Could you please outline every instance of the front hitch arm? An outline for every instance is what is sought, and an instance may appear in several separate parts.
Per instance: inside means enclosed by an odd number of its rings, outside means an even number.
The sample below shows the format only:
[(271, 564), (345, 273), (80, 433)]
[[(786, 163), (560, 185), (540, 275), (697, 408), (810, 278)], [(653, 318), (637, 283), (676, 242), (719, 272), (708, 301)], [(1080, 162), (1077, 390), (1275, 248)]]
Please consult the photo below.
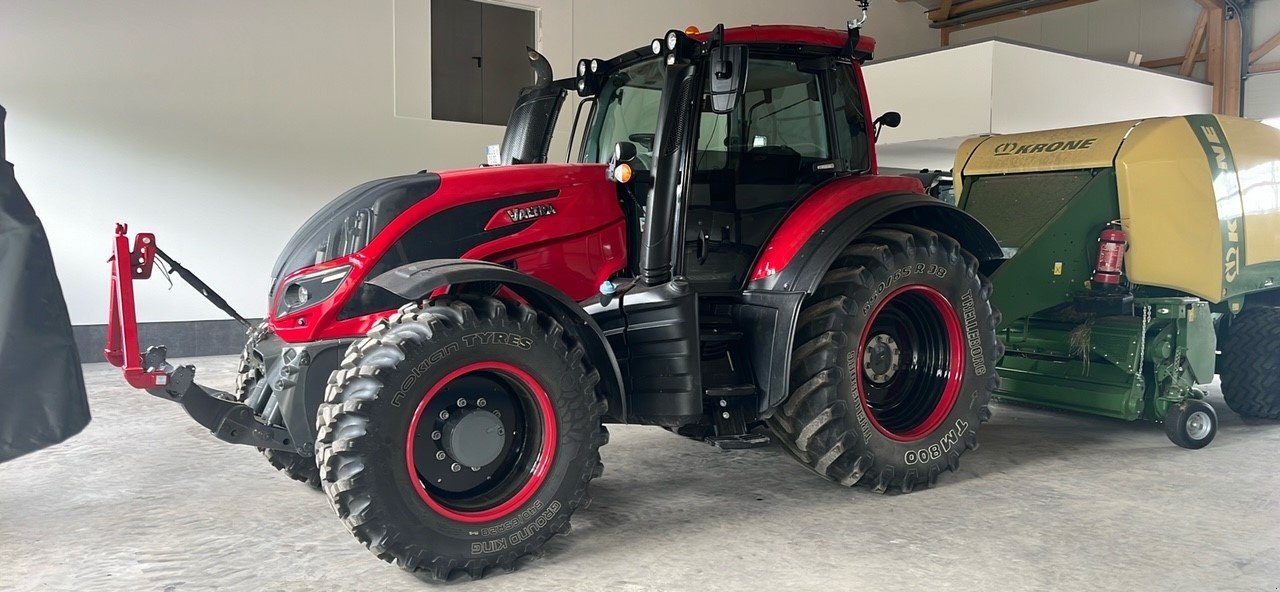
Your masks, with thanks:
[(304, 453), (303, 446), (296, 446), (286, 429), (267, 424), (258, 419), (252, 408), (235, 400), (229, 393), (206, 387), (195, 382), (195, 366), (189, 365), (173, 368), (164, 361), (166, 353), (164, 347), (153, 347), (148, 350), (146, 357), (149, 368), (161, 368), (169, 378), (167, 386), (145, 389), (150, 394), (169, 401), (178, 402), (195, 421), (208, 429), (215, 437), (226, 442), (300, 453)]
[(303, 448), (311, 444), (294, 442), (285, 429), (267, 424), (257, 418), (252, 408), (237, 401), (231, 394), (196, 384), (194, 366), (173, 367), (167, 361), (167, 350), (162, 346), (152, 347), (144, 352), (140, 351), (133, 287), (133, 280), (150, 278), (157, 258), (169, 263), (171, 268), (212, 302), (242, 323), (248, 323), (201, 281), (158, 249), (153, 233), (139, 233), (131, 250), (125, 225), (117, 224), (111, 275), (110, 310), (105, 357), (109, 363), (122, 369), (128, 384), (165, 400), (180, 403), (193, 419), (211, 431), (215, 437), (228, 442), (308, 454)]

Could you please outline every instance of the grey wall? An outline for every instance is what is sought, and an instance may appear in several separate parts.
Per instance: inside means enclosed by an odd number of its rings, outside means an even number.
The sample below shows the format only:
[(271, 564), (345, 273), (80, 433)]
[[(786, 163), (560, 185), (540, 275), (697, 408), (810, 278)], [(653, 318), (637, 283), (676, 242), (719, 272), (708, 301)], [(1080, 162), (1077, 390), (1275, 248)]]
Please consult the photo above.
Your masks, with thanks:
[[(133, 231), (155, 231), (163, 248), (203, 277), (247, 317), (264, 314), (269, 267), (292, 231), (328, 199), (365, 180), (420, 170), (475, 166), (484, 160), (484, 146), (501, 140), (502, 127), (430, 120), (430, 0), (114, 0), (4, 0), (0, 2), (0, 100), (9, 110), (9, 157), (48, 230), (74, 324), (89, 325), (105, 323), (107, 259), (114, 222), (129, 222)], [(854, 14), (851, 0), (699, 0), (648, 0), (640, 5), (619, 0), (520, 0), (517, 4), (538, 8), (539, 46), (563, 75), (569, 73), (578, 56), (607, 56), (643, 45), (671, 28), (781, 22), (841, 27)], [(222, 315), (183, 285), (173, 289), (154, 279), (139, 286), (139, 316), (144, 322), (218, 319)], [(936, 38), (911, 8), (881, 0), (869, 31), (882, 37), (886, 55), (928, 48)]]

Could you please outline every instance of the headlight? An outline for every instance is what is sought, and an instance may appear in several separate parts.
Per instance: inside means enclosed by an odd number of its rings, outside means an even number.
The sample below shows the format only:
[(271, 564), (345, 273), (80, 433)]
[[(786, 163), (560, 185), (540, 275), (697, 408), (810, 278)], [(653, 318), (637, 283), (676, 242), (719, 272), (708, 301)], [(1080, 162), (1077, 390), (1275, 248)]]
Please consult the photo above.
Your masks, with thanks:
[(314, 306), (332, 297), (352, 269), (349, 265), (305, 275), (289, 281), (284, 287), (276, 312), (276, 318)]
[(663, 48), (663, 41), (659, 39), (655, 39), (652, 43), (651, 47), (653, 54), (658, 55), (662, 54)]
[(666, 39), (667, 47), (668, 51), (673, 51), (677, 48), (679, 41), (679, 35), (676, 31), (672, 31), (668, 33)]

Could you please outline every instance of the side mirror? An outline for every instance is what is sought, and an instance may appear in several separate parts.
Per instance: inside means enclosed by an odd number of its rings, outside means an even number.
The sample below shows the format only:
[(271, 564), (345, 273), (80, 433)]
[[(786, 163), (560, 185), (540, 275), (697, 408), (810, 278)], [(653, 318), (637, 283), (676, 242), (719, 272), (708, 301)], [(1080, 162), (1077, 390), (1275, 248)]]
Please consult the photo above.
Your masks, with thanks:
[(896, 128), (901, 124), (902, 120), (901, 114), (897, 112), (891, 111), (883, 114), (874, 121), (875, 132), (875, 136), (878, 141), (882, 127)]
[(614, 152), (608, 164), (607, 176), (612, 182), (623, 184), (629, 183), (632, 179), (635, 171), (631, 163), (638, 157), (638, 150), (636, 145), (631, 142), (624, 141), (618, 143), (615, 147)]
[(717, 114), (728, 114), (734, 111), (745, 91), (748, 72), (749, 51), (746, 45), (720, 45), (710, 52), (710, 79), (709, 86), (712, 111)]

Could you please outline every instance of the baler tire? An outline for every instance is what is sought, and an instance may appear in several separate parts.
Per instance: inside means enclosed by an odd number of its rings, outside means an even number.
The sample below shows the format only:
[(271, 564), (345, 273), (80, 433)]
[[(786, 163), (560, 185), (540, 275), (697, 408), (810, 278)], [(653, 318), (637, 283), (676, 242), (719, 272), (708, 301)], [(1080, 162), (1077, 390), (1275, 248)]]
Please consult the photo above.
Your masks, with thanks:
[[(601, 419), (607, 408), (598, 372), (591, 367), (582, 344), (555, 319), (518, 302), (466, 295), (410, 305), (376, 324), (365, 339), (355, 342), (331, 377), (318, 416), (317, 450), (323, 489), (346, 528), (376, 556), (425, 580), (443, 582), (462, 577), (481, 578), (493, 570), (514, 571), (519, 560), (540, 550), (552, 536), (569, 532), (571, 514), (590, 503), (588, 484), (603, 472), (598, 449), (609, 440)], [(450, 385), (473, 377), (507, 384), (515, 404), (499, 416), (514, 423), (504, 431), (485, 431), (504, 439), (497, 460), (491, 458), (470, 471), (500, 471), (471, 488), (443, 491), (431, 477), (465, 480), (468, 474), (459, 447), (447, 452), (452, 430), (481, 409), (492, 414), (501, 404), (482, 403), (476, 390), (449, 391)], [(434, 410), (455, 400), (450, 414)], [(424, 455), (424, 446), (441, 449)], [(525, 434), (517, 445), (516, 431)]]
[[(991, 285), (978, 271), (978, 261), (949, 236), (917, 226), (887, 225), (875, 227), (844, 249), (802, 308), (792, 346), (791, 394), (767, 421), (785, 451), (824, 478), (846, 486), (865, 485), (882, 494), (891, 489), (909, 492), (918, 486), (931, 486), (942, 472), (957, 470), (961, 454), (977, 447), (977, 428), (990, 419), (989, 399), (1000, 383), (995, 366), (1004, 351), (995, 334), (1001, 316), (990, 304)], [(915, 292), (935, 308), (924, 316), (936, 314), (943, 326), (948, 378), (926, 390), (901, 392), (936, 393), (911, 403), (881, 398), (879, 410), (873, 412), (866, 383), (892, 398), (892, 387), (923, 383), (926, 379), (905, 377), (929, 375), (918, 364), (898, 377), (899, 343), (891, 338), (894, 370), (872, 375), (874, 357), (883, 352), (868, 350), (879, 337), (870, 334), (894, 300)], [(963, 361), (955, 361), (953, 346), (961, 342)], [(938, 346), (916, 347), (917, 352), (933, 347), (935, 359), (942, 359)], [(906, 415), (893, 416), (894, 409), (915, 409)], [(959, 320), (961, 334), (957, 340), (955, 321)]]
[[(317, 491), (321, 490), (319, 470), (314, 456), (306, 456), (281, 450), (258, 448), (257, 450), (263, 455), (272, 467), (294, 480), (300, 482)], [(237, 400), (243, 402), (248, 396), (253, 387), (263, 376), (261, 364), (252, 363), (253, 352), (252, 347), (256, 340), (251, 336), (240, 358), (235, 393)], [(252, 335), (268, 330), (265, 323), (253, 329)]]
[(1223, 346), (1219, 371), (1221, 378), (1221, 389), (1228, 407), (1243, 417), (1280, 420), (1280, 308), (1266, 307), (1247, 308), (1232, 320), (1226, 342)]

